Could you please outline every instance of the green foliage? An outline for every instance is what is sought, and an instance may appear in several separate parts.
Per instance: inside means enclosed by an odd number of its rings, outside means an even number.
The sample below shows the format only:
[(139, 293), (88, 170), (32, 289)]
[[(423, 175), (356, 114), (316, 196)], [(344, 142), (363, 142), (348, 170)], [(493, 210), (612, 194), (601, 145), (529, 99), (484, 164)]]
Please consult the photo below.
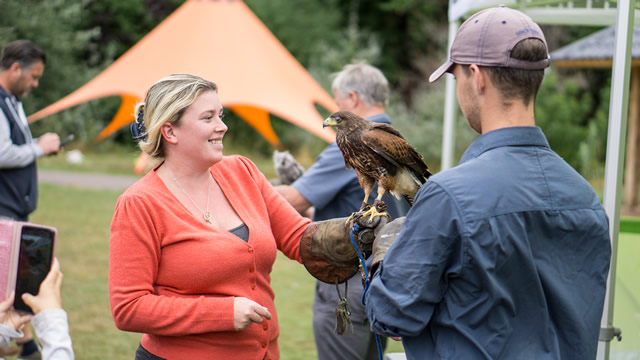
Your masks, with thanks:
[(312, 74), (327, 90), (330, 83), (329, 75), (341, 69), (344, 65), (357, 60), (364, 60), (380, 68), (400, 95), (399, 99), (411, 107), (414, 93), (423, 86), (426, 73), (436, 67), (441, 58), (433, 60), (433, 54), (446, 53), (447, 35), (446, 27), (447, 11), (447, 2), (426, 2), (419, 0), (376, 0), (362, 1), (358, 0), (340, 1), (307, 0), (303, 2), (293, 2), (285, 0), (262, 1), (258, 0), (246, 0), (247, 4), (283, 44)]
[[(444, 93), (445, 81), (433, 83), (431, 87), (424, 88), (415, 93), (414, 105), (412, 109), (408, 108), (405, 104), (397, 99), (393, 98), (386, 110), (392, 119), (393, 125), (424, 158), (432, 173), (438, 172), (441, 166), (442, 140), (445, 97)], [(468, 124), (465, 118), (458, 112), (454, 129), (454, 165), (458, 162), (464, 151), (478, 135)]]
[(341, 21), (342, 15), (337, 9), (340, 0), (309, 0), (301, 1), (279, 0), (245, 0), (246, 4), (285, 47), (303, 66), (307, 66), (313, 58), (323, 57), (323, 50), (316, 45), (322, 42), (332, 43), (338, 40), (342, 28)]
[(95, 28), (101, 30), (85, 50), (85, 55), (92, 65), (105, 66), (124, 53), (146, 35), (167, 16), (183, 3), (183, 0), (87, 0), (84, 6), (86, 15), (79, 27), (88, 29)]
[(549, 72), (545, 77), (536, 101), (536, 123), (543, 129), (552, 149), (585, 176), (596, 176), (601, 173), (601, 169), (604, 162), (608, 113), (608, 87), (595, 94), (582, 90), (573, 79), (567, 78), (560, 82), (557, 73)]
[[(446, 58), (447, 30), (447, 2), (427, 2), (420, 0), (307, 0), (300, 2), (285, 0), (246, 0), (246, 4), (289, 51), (328, 92), (333, 74), (352, 61), (365, 61), (379, 67), (390, 81), (392, 97), (389, 107), (394, 123), (423, 154), (432, 168), (441, 161), (443, 82), (428, 84), (425, 78)], [(19, 38), (31, 39), (47, 53), (49, 60), (39, 88), (23, 101), (28, 114), (43, 108), (78, 88), (103, 70), (175, 10), (185, 0), (24, 0), (2, 2), (0, 14), (0, 46)], [(537, 104), (537, 120), (549, 138), (552, 147), (583, 174), (597, 176), (602, 172), (606, 132), (609, 78), (607, 73), (572, 71), (552, 74), (544, 82)], [(51, 130), (64, 135), (73, 133), (86, 148), (97, 148), (92, 143), (96, 136), (111, 120), (120, 104), (119, 97), (109, 97), (84, 103), (48, 117), (31, 125), (35, 136)], [(326, 146), (322, 140), (272, 115), (273, 126), (285, 149), (311, 160)], [(241, 119), (231, 114), (226, 120), (232, 129), (227, 137), (231, 146), (241, 152), (270, 156), (273, 149), (254, 129)], [(548, 39), (552, 48), (562, 45), (596, 30), (591, 27), (545, 27), (551, 35)], [(455, 132), (456, 160), (476, 135), (462, 116), (458, 116)], [(105, 141), (106, 145), (115, 143), (134, 147), (126, 127)]]
[[(96, 29), (78, 30), (80, 19), (85, 15), (81, 2), (69, 0), (52, 0), (43, 2), (38, 0), (4, 1), (0, 13), (0, 46), (17, 39), (29, 39), (41, 48), (47, 54), (47, 64), (39, 88), (33, 90), (31, 95), (24, 99), (25, 111), (29, 114), (46, 106), (61, 98), (87, 81), (94, 74), (86, 64), (78, 60), (89, 42), (97, 33)], [(33, 131), (36, 136), (46, 131), (57, 130), (62, 128), (70, 129), (61, 133), (66, 133), (76, 126), (76, 119), (88, 109), (84, 107), (60, 116), (42, 121), (33, 127)]]
[[(47, 64), (39, 87), (33, 90), (31, 95), (24, 99), (25, 111), (30, 114), (60, 99), (81, 86), (98, 73), (98, 69), (90, 67), (88, 63), (82, 60), (90, 43), (100, 32), (99, 28), (91, 28), (81, 29), (81, 20), (88, 15), (81, 2), (70, 0), (53, 0), (49, 1), (27, 0), (25, 1), (10, 1), (3, 4), (0, 14), (0, 45), (4, 46), (8, 42), (18, 39), (29, 39), (44, 50), (47, 55)], [(99, 100), (94, 103), (81, 104), (68, 110), (53, 115), (31, 125), (34, 136), (51, 131), (64, 135), (74, 133), (81, 142), (93, 139), (115, 112), (118, 102), (111, 100)]]
[(412, 101), (416, 99), (416, 95), (426, 86), (425, 80), (429, 73), (435, 69), (442, 60), (440, 56), (446, 57), (447, 39), (447, 1), (429, 2), (418, 0), (372, 0), (368, 1), (352, 0), (341, 4), (343, 12), (349, 7), (357, 8), (357, 19), (360, 30), (364, 33), (371, 33), (377, 40), (383, 55), (374, 65), (378, 66), (385, 74), (389, 80), (393, 90), (399, 95), (399, 99), (411, 109), (414, 105)]
[(0, 46), (17, 39), (26, 39), (30, 40), (40, 47), (47, 55), (47, 63), (45, 75), (40, 82), (40, 88), (33, 91), (34, 96), (25, 103), (25, 110), (30, 113), (47, 105), (74, 89), (85, 81), (88, 68), (77, 59), (90, 40), (95, 34), (95, 30), (78, 31), (79, 19), (84, 15), (82, 4), (77, 1), (67, 0), (51, 0), (43, 2), (38, 0), (24, 0), (22, 1), (4, 1), (0, 13)]

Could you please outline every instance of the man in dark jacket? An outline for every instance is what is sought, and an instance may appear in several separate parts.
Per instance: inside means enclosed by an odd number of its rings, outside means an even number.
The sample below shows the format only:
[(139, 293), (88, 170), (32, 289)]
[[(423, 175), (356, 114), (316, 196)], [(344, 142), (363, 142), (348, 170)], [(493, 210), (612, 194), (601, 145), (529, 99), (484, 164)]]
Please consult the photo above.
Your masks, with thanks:
[(59, 135), (52, 133), (46, 133), (37, 139), (33, 139), (29, 128), (24, 110), (19, 98), (28, 94), (32, 88), (37, 87), (44, 70), (46, 59), (44, 52), (27, 40), (18, 40), (8, 44), (4, 47), (0, 56), (0, 216), (11, 218), (17, 220), (26, 221), (29, 214), (35, 210), (37, 201), (37, 184), (36, 159), (41, 156), (59, 151), (60, 142)]

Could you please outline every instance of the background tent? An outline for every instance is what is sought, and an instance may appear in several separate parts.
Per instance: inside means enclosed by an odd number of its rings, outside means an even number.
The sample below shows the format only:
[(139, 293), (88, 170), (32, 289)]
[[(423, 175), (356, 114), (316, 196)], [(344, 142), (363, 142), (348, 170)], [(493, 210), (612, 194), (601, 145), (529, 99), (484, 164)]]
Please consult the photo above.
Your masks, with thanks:
[[(463, 19), (482, 9), (504, 4), (522, 11), (541, 24), (600, 26), (615, 25), (616, 31), (613, 55), (613, 64), (608, 133), (603, 204), (609, 218), (612, 249), (612, 259), (607, 286), (607, 292), (601, 325), (597, 356), (599, 360), (609, 358), (610, 342), (616, 330), (613, 325), (613, 305), (614, 301), (618, 237), (620, 225), (620, 198), (621, 178), (624, 157), (621, 155), (625, 145), (626, 137), (630, 64), (632, 30), (636, 19), (640, 19), (640, 12), (636, 11), (635, 1), (627, 0), (578, 1), (568, 0), (449, 0), (449, 44), (450, 46)], [(453, 165), (455, 109), (455, 81), (452, 76), (447, 76), (445, 93), (442, 162), (441, 169), (445, 170)]]
[(118, 95), (122, 97), (122, 104), (114, 119), (98, 136), (100, 140), (132, 121), (135, 103), (142, 100), (149, 87), (160, 78), (173, 73), (191, 73), (215, 82), (218, 86), (222, 104), (244, 119), (276, 147), (279, 142), (268, 117), (270, 112), (304, 129), (329, 142), (334, 140), (334, 132), (322, 128), (322, 118), (313, 104), (317, 103), (332, 112), (338, 110), (333, 100), (241, 0), (188, 0), (153, 30), (100, 74), (79, 89), (51, 105), (31, 115), (28, 120), (33, 121), (84, 102), (101, 97)]

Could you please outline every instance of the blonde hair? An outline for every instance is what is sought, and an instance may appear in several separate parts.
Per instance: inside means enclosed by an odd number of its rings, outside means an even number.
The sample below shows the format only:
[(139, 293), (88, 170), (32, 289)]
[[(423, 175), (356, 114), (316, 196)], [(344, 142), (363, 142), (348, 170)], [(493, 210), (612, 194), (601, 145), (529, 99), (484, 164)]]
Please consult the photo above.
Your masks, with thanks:
[(201, 94), (208, 91), (217, 92), (217, 87), (215, 83), (194, 75), (184, 74), (172, 74), (154, 83), (148, 91), (144, 102), (136, 105), (135, 110), (135, 115), (138, 120), (138, 125), (142, 130), (144, 137), (139, 142), (139, 148), (154, 159), (164, 158), (164, 148), (162, 139), (161, 128), (164, 123), (169, 123), (178, 126), (182, 115), (185, 111), (197, 98)]

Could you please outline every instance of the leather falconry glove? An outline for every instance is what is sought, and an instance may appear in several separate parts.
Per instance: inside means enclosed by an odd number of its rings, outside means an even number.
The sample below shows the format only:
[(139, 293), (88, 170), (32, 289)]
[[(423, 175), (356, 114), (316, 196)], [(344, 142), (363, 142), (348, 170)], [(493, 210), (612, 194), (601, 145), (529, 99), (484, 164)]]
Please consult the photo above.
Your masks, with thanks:
[(391, 246), (395, 241), (401, 230), (405, 221), (406, 217), (400, 217), (388, 223), (379, 229), (377, 229), (375, 239), (373, 242), (371, 264), (369, 271), (369, 277), (372, 279), (376, 270), (382, 262), (385, 255)]
[(377, 216), (370, 221), (368, 216), (361, 216), (369, 208), (365, 207), (353, 215), (347, 224), (347, 218), (340, 218), (311, 223), (304, 232), (300, 244), (300, 254), (304, 265), (308, 272), (317, 279), (330, 284), (343, 283), (354, 275), (359, 269), (359, 257), (351, 242), (350, 231), (358, 223), (359, 232), (354, 232), (354, 238), (363, 255), (367, 257), (371, 254), (373, 243), (376, 236), (376, 232), (392, 219), (388, 216)]

